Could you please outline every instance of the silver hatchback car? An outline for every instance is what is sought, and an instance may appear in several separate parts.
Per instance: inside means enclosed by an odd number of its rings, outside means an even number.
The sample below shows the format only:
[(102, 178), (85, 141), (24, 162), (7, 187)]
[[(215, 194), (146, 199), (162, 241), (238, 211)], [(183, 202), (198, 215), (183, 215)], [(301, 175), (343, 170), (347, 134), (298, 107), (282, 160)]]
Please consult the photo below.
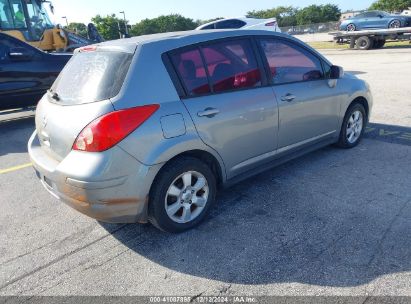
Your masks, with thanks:
[(335, 143), (344, 148), (355, 147), (361, 139), (371, 111), (373, 101), (368, 84), (343, 71), (307, 45), (287, 35), (264, 31), (236, 30), (217, 31), (193, 31), (145, 36), (103, 43), (78, 49), (50, 90), (39, 103), (36, 114), (36, 130), (28, 143), (29, 153), (37, 175), (46, 189), (54, 196), (79, 211), (100, 221), (119, 223), (150, 222), (164, 231), (180, 232), (198, 225), (206, 216), (215, 201), (217, 188), (225, 187), (318, 148)]

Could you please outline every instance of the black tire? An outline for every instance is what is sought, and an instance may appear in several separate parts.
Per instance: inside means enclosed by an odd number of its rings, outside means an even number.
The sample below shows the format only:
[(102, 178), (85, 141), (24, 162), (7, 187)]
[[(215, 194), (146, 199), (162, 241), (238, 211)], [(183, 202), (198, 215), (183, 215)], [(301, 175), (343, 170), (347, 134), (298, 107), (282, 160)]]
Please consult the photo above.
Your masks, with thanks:
[(361, 36), (361, 37), (357, 39), (356, 44), (357, 49), (364, 50), (368, 50), (372, 48), (374, 44), (374, 42), (372, 38), (365, 36)]
[(373, 48), (376, 49), (378, 49), (383, 48), (386, 42), (386, 40), (384, 39), (377, 39), (379, 40), (374, 40), (374, 44)]
[[(344, 118), (340, 133), (339, 140), (336, 145), (342, 148), (349, 149), (356, 147), (361, 141), (363, 137), (366, 127), (368, 120), (368, 119), (365, 108), (364, 107), (361, 103), (353, 103), (348, 109)], [(358, 138), (355, 142), (351, 142), (348, 140), (347, 131), (349, 123), (349, 121), (351, 117), (356, 111), (360, 111), (362, 115), (363, 120), (363, 124), (361, 132)]]
[[(180, 233), (198, 226), (206, 217), (215, 201), (217, 187), (216, 178), (210, 167), (200, 160), (192, 157), (182, 157), (169, 163), (160, 171), (153, 184), (150, 194), (148, 209), (149, 221), (156, 227), (163, 231), (173, 233)], [(186, 223), (178, 223), (171, 218), (167, 213), (166, 206), (167, 193), (170, 187), (180, 175), (191, 171), (196, 171), (205, 177), (208, 185), (208, 198), (206, 203), (200, 214), (194, 219)], [(183, 212), (184, 207), (181, 207)], [(177, 202), (179, 199), (175, 198)]]

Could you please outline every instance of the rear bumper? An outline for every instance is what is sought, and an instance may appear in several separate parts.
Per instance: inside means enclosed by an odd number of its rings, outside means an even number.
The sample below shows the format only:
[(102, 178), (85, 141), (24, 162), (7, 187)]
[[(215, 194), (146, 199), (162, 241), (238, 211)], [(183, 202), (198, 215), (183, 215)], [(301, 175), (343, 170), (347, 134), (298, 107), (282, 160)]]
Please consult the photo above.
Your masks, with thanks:
[(41, 148), (36, 131), (29, 140), (28, 148), (30, 157), (37, 175), (46, 190), (54, 196), (76, 210), (88, 216), (103, 222), (116, 223), (147, 222), (147, 213), (148, 195), (153, 181), (161, 166), (145, 166), (120, 148), (116, 147), (101, 153), (87, 153), (75, 151), (71, 151), (62, 161), (58, 161)]

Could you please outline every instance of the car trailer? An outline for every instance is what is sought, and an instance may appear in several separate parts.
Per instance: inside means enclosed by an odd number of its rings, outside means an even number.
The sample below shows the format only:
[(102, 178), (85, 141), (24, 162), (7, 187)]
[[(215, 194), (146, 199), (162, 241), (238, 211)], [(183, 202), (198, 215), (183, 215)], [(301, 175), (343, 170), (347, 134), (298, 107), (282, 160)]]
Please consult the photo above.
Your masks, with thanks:
[(362, 50), (366, 50), (382, 48), (385, 44), (387, 40), (403, 41), (407, 40), (411, 42), (411, 27), (407, 27), (403, 28), (381, 29), (369, 30), (355, 31), (333, 32), (329, 34), (334, 36), (334, 40), (341, 44), (350, 43), (350, 48), (352, 49), (356, 48)]

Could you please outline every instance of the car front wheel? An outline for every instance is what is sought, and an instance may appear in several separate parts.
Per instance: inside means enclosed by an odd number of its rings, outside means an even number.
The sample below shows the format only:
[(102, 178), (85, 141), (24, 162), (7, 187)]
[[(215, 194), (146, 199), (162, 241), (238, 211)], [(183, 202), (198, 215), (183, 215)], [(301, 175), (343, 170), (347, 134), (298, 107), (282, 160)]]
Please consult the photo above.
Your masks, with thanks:
[(348, 24), (346, 28), (347, 31), (356, 31), (356, 27), (355, 24)]
[(216, 179), (211, 169), (204, 163), (198, 159), (190, 157), (184, 157), (171, 162), (164, 167), (155, 181), (150, 195), (149, 206), (149, 219), (152, 224), (163, 231), (174, 233), (182, 232), (195, 227), (203, 221), (214, 202), (216, 193)]
[(364, 134), (365, 128), (368, 120), (367, 115), (365, 109), (363, 105), (359, 103), (355, 103), (349, 107), (345, 116), (342, 127), (339, 140), (337, 145), (343, 148), (352, 148), (358, 145), (362, 138)]

